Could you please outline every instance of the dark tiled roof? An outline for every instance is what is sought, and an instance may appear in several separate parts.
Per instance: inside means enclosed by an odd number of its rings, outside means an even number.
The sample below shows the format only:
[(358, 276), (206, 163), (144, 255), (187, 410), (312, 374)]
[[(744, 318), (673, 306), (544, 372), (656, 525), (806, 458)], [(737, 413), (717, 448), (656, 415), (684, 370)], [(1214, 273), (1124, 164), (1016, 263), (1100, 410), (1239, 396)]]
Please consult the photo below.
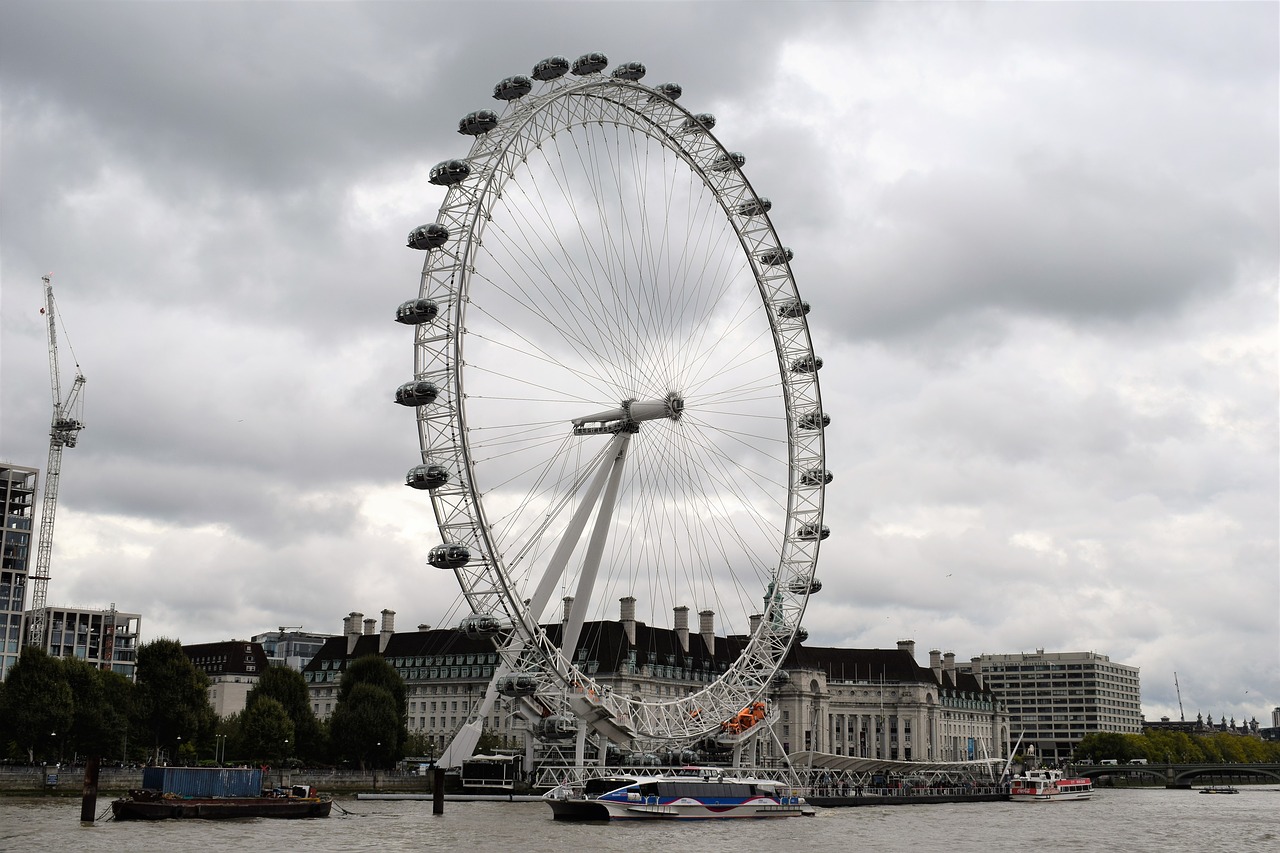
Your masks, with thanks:
[(269, 661), (260, 643), (244, 641), (223, 641), (214, 643), (187, 645), (182, 647), (184, 653), (197, 668), (211, 675), (225, 674), (260, 674), (268, 668)]

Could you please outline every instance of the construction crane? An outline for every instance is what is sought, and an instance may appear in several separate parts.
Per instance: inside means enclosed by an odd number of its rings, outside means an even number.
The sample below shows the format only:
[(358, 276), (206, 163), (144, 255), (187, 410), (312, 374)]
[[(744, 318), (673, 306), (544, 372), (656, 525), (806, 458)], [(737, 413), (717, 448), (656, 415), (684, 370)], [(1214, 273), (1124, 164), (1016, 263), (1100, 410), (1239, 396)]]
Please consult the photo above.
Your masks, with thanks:
[(27, 645), (43, 646), (47, 587), (50, 576), (52, 545), (60, 476), (62, 451), (64, 447), (75, 447), (79, 431), (85, 426), (79, 416), (82, 402), (80, 396), (85, 380), (77, 361), (75, 378), (67, 395), (64, 399), (61, 390), (56, 329), (56, 312), (51, 278), (47, 275), (42, 277), (46, 305), (40, 310), (46, 315), (49, 358), (53, 404), (53, 412), (50, 430), (50, 446), (45, 478), (43, 505), (34, 573), (30, 575), (32, 586), (31, 618), (28, 623)]
[(1183, 706), (1180, 692), (1180, 688), (1176, 671), (1174, 673), (1175, 685), (1175, 689), (1179, 703), (1180, 719), (1181, 722), (1185, 722), (1185, 714), (1183, 710)]

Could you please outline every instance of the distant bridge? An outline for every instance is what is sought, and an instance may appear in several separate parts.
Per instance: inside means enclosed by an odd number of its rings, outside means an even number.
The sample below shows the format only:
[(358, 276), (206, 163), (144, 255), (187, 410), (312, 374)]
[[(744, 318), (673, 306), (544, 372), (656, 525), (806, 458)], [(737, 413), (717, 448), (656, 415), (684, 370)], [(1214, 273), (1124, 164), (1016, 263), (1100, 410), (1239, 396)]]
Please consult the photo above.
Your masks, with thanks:
[(1073, 765), (1073, 773), (1095, 780), (1110, 776), (1146, 776), (1166, 785), (1192, 785), (1200, 777), (1225, 776), (1258, 776), (1260, 781), (1268, 779), (1280, 782), (1280, 763), (1240, 763), (1158, 764), (1087, 765)]

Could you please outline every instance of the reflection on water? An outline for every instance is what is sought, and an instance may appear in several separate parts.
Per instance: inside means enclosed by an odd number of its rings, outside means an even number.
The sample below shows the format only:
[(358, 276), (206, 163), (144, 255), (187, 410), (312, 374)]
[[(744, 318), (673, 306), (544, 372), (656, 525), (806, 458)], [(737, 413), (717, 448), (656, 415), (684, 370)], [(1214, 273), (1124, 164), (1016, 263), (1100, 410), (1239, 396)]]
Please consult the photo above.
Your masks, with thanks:
[[(266, 820), (79, 824), (80, 799), (0, 797), (0, 851), (109, 850), (141, 853), (323, 851), (512, 851), (523, 853), (640, 853), (683, 850), (705, 853), (764, 851), (864, 853), (951, 851), (966, 853), (1097, 851), (1181, 853), (1272, 851), (1280, 849), (1280, 788), (1243, 786), (1237, 797), (1200, 796), (1196, 790), (1100, 790), (1092, 801), (1068, 803), (984, 803), (824, 809), (814, 818), (673, 823), (572, 824), (551, 821), (549, 809), (540, 803), (446, 803), (444, 815), (432, 816), (430, 801), (362, 801), (344, 797), (330, 819), (296, 821)], [(109, 816), (109, 800), (100, 799), (98, 812)]]

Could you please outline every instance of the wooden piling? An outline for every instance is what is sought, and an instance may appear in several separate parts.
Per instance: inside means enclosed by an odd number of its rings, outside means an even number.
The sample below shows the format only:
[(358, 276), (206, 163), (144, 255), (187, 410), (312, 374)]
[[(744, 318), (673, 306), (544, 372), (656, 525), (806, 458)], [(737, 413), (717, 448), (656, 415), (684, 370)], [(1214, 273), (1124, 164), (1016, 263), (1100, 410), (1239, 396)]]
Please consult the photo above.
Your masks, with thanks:
[(96, 808), (99, 780), (100, 758), (96, 756), (90, 756), (86, 762), (82, 793), (81, 814), (80, 818), (81, 822), (90, 823), (94, 822), (96, 815)]
[(433, 768), (433, 787), (432, 810), (433, 815), (438, 815), (443, 814), (444, 808), (444, 799), (445, 773), (444, 768), (437, 766)]

